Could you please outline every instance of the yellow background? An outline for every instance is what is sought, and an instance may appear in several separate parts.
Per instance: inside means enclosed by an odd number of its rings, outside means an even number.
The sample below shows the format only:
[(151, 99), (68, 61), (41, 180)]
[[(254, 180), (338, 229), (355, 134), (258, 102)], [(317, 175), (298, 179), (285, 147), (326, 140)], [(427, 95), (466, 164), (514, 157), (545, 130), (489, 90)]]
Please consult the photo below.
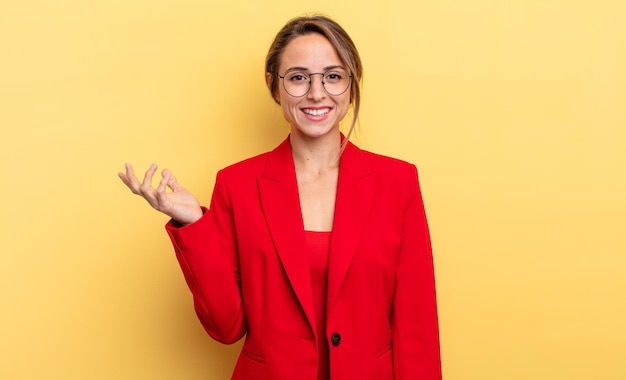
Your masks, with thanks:
[(0, 270), (0, 379), (228, 379), (241, 344), (223, 346), (210, 340), (195, 318), (190, 296), (162, 226), (167, 220), (126, 189), (116, 175), (127, 160), (143, 172), (152, 161), (166, 166), (205, 203), (209, 202), (216, 169), (274, 147), (289, 131), (264, 85), (263, 60), (272, 37), (287, 19), (308, 11), (322, 11), (336, 18), (353, 36), (365, 65), (363, 108), (355, 143), (367, 149), (405, 159), (418, 165), (432, 233), (438, 285), (444, 377), (449, 380), (577, 379), (626, 379), (626, 3), (620, 0), (428, 1), (327, 1), (57, 0), (0, 0), (0, 224), (2, 252)]

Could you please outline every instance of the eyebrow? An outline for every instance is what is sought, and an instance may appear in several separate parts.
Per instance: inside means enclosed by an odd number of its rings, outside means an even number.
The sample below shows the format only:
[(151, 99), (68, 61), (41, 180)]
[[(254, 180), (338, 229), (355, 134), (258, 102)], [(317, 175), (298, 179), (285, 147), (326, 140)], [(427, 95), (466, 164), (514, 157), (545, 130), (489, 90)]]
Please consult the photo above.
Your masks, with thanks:
[[(310, 70), (309, 69), (305, 67), (295, 66), (297, 67), (292, 67), (288, 68), (285, 72), (286, 73), (293, 71), (304, 71), (308, 72)], [(323, 68), (323, 70), (324, 72), (330, 70), (340, 68), (346, 70), (346, 68), (340, 65), (330, 65), (332, 66), (327, 66)]]

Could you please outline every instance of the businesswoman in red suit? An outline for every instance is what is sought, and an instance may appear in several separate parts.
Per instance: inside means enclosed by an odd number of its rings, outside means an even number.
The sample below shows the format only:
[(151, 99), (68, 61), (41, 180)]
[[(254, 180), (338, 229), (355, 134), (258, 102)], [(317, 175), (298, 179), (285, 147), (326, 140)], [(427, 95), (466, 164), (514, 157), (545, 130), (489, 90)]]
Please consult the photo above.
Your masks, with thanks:
[(166, 226), (187, 283), (193, 295), (196, 312), (207, 333), (219, 342), (230, 343), (246, 337), (232, 377), (238, 380), (364, 380), (441, 380), (438, 328), (431, 245), (415, 165), (361, 150), (340, 133), (339, 123), (353, 106), (352, 132), (359, 108), (362, 67), (358, 53), (348, 34), (333, 20), (318, 15), (291, 19), (277, 35), (266, 58), (266, 82), (291, 127), (289, 136), (274, 150), (240, 162), (218, 172), (210, 208), (205, 208), (165, 169), (156, 189), (151, 184), (157, 165), (151, 165), (142, 182), (137, 179), (130, 164), (120, 176), (124, 183), (158, 210), (173, 218)]

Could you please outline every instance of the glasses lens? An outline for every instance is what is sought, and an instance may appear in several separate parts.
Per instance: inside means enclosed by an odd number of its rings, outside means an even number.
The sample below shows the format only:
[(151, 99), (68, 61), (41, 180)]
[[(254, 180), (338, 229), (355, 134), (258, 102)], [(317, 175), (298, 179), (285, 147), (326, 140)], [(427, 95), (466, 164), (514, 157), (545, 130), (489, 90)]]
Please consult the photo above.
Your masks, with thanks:
[(350, 77), (346, 70), (339, 68), (325, 71), (323, 78), (323, 82), (325, 90), (331, 95), (335, 95), (335, 96), (343, 94), (348, 88), (350, 84)]
[(310, 74), (306, 72), (298, 71), (288, 71), (282, 78), (285, 91), (290, 95), (296, 97), (301, 97), (307, 94), (310, 88), (313, 74), (314, 75), (318, 74), (323, 76), (322, 82), (326, 92), (331, 95), (337, 96), (342, 94), (350, 87), (351, 78), (347, 71), (341, 68), (335, 68), (322, 73), (316, 73)]
[(303, 96), (308, 92), (310, 85), (310, 79), (309, 75), (305, 72), (295, 71), (288, 71), (283, 78), (283, 84), (286, 92), (290, 95), (295, 97), (299, 97)]

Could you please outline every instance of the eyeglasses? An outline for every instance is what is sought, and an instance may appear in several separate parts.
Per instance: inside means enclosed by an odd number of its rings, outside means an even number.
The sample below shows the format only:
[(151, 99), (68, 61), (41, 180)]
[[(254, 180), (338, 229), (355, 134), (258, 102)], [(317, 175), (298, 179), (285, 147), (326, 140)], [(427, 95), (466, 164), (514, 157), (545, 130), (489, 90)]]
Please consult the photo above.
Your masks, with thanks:
[(297, 70), (291, 70), (286, 72), (284, 76), (277, 74), (280, 79), (283, 79), (283, 87), (288, 94), (294, 97), (301, 97), (306, 95), (310, 90), (313, 75), (321, 75), (323, 88), (329, 95), (336, 96), (343, 94), (350, 86), (352, 77), (345, 69), (338, 67), (329, 69), (322, 73), (309, 73)]

